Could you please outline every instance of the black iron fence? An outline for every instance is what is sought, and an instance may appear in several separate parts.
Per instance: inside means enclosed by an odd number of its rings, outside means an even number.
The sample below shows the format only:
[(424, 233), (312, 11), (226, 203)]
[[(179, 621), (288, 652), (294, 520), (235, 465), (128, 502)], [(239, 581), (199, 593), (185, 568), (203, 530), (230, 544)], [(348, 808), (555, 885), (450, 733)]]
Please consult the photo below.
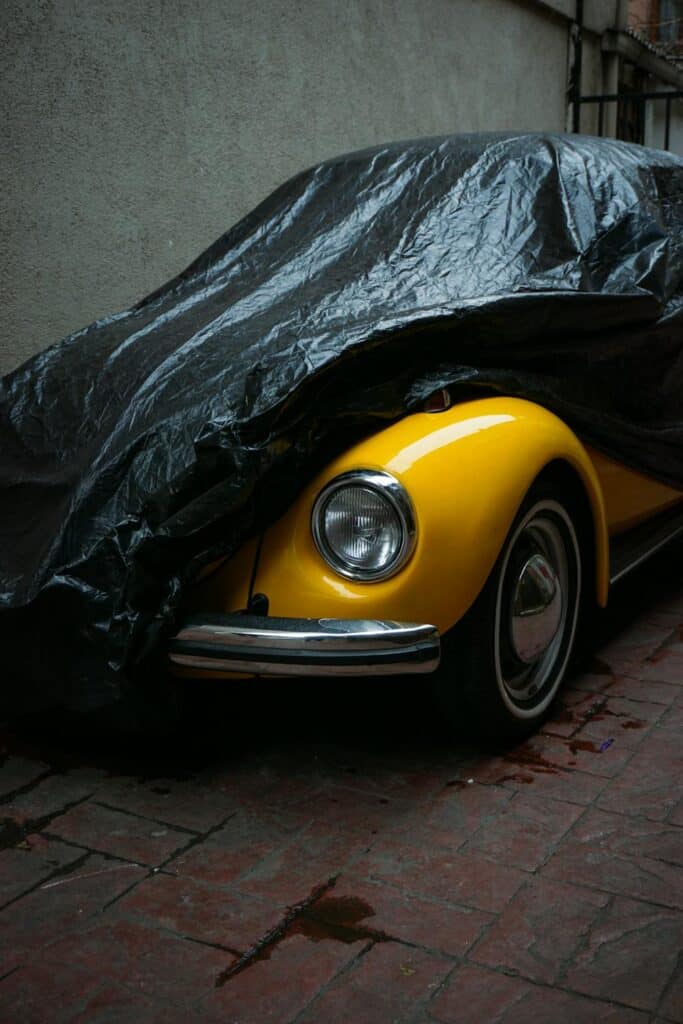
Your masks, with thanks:
[[(670, 149), (672, 106), (674, 101), (683, 99), (683, 90), (661, 91), (627, 91), (611, 94), (600, 94), (574, 97), (574, 103), (579, 107), (586, 104), (598, 104), (598, 135), (603, 136), (605, 105), (611, 103), (617, 103), (618, 137), (641, 143), (645, 123), (646, 105), (650, 102), (663, 102), (665, 106), (664, 125), (664, 150)], [(577, 109), (574, 120), (575, 130), (580, 130), (580, 110)]]

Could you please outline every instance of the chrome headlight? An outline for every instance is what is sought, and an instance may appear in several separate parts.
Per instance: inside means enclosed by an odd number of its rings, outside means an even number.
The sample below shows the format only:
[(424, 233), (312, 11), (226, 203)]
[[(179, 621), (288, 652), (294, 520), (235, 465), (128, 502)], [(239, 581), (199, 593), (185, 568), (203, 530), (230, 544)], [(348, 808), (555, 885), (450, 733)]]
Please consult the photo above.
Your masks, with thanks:
[(415, 520), (411, 503), (406, 491), (396, 479), (384, 471), (358, 470), (342, 474), (324, 488), (315, 502), (312, 517), (312, 531), (317, 548), (324, 559), (338, 574), (351, 580), (378, 581), (393, 575), (408, 559), (414, 547), (416, 536)]

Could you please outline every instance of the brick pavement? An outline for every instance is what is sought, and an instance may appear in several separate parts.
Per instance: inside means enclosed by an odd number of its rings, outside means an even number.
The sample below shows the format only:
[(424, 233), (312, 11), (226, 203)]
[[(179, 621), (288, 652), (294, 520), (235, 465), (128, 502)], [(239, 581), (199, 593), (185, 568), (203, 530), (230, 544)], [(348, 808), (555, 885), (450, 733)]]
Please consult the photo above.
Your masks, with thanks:
[(71, 744), (64, 737), (15, 728), (4, 733), (5, 756), (0, 776), (0, 1020), (10, 1022), (175, 1022), (413, 1024), (542, 1024), (546, 1022), (637, 1024), (683, 1021), (683, 598), (680, 550), (659, 559), (620, 589), (609, 612), (597, 619), (587, 653), (542, 732), (517, 748), (486, 749), (460, 737), (446, 741), (437, 731), (417, 681), (277, 682), (231, 687), (211, 721), (190, 722), (184, 746), (136, 750)]

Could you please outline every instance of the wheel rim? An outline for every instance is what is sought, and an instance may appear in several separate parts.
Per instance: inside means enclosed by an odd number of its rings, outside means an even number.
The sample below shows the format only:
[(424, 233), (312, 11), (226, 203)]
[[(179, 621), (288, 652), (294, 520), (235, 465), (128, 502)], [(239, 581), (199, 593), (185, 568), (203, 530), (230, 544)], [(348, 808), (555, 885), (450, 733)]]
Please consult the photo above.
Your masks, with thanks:
[(495, 639), (495, 660), (498, 686), (504, 701), (516, 717), (526, 718), (538, 716), (551, 702), (561, 682), (571, 649), (577, 619), (580, 581), (580, 556), (574, 528), (564, 508), (556, 502), (546, 501), (535, 505), (522, 520), (509, 542), (501, 571), (496, 610)]

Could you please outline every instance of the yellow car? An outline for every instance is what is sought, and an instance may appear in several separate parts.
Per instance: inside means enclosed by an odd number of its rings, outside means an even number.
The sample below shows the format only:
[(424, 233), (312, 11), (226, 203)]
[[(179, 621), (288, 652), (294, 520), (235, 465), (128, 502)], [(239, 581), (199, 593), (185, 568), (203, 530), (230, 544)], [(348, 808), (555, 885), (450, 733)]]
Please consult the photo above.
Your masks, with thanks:
[(422, 674), (446, 714), (490, 732), (520, 734), (535, 727), (548, 709), (568, 667), (582, 606), (606, 603), (610, 584), (680, 531), (683, 520), (683, 159), (618, 140), (540, 132), (482, 132), (403, 140), (324, 160), (282, 184), (171, 281), (127, 310), (102, 318), (39, 354), (0, 381), (0, 604), (5, 707), (12, 712), (59, 707), (140, 728), (182, 718), (184, 683), (167, 679), (168, 658), (176, 672), (216, 677)]
[(169, 657), (177, 673), (210, 676), (311, 675), (322, 676), (432, 674), (436, 699), (447, 716), (467, 721), (484, 734), (525, 735), (542, 721), (563, 680), (574, 645), (581, 608), (593, 602), (605, 606), (611, 585), (683, 530), (683, 493), (642, 475), (585, 446), (561, 419), (536, 403), (511, 397), (487, 397), (451, 405), (450, 394), (442, 389), (427, 402), (424, 411), (410, 414), (344, 452), (306, 487), (286, 514), (258, 537), (253, 537), (228, 561), (210, 568), (192, 589), (186, 618), (170, 643)]

